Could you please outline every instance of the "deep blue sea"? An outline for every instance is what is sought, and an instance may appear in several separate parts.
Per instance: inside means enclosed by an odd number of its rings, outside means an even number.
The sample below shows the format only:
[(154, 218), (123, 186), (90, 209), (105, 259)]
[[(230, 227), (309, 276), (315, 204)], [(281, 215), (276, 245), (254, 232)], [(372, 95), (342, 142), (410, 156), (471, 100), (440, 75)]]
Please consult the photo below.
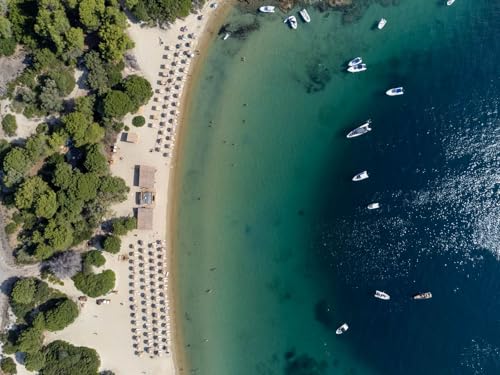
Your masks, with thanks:
[[(227, 20), (232, 36), (227, 40), (215, 39), (196, 87), (181, 153), (176, 236), (181, 324), (189, 364), (184, 373), (215, 375), (347, 375), (500, 374), (500, 0), (458, 0), (449, 8), (440, 0), (401, 0), (390, 6), (370, 5), (358, 21), (345, 25), (339, 12), (322, 12), (308, 7), (312, 22), (292, 31), (281, 22), (287, 14), (257, 15), (234, 10)], [(345, 62), (360, 55), (368, 65), (366, 73), (346, 74)], [(373, 131), (359, 138), (346, 140), (346, 133), (370, 117)], [(388, 98), (383, 92), (394, 86), (405, 86), (405, 96)], [(413, 301), (412, 294), (431, 290), (432, 300)], [(370, 179), (353, 184), (351, 176), (366, 169)], [(372, 298), (376, 288), (392, 295), (389, 302)], [(346, 335), (336, 336), (335, 329), (346, 321), (350, 328)], [(382, 16), (389, 21), (381, 32), (373, 27)], [(381, 204), (380, 210), (367, 211), (366, 204), (377, 201)], [(242, 26), (254, 32), (238, 34)]]

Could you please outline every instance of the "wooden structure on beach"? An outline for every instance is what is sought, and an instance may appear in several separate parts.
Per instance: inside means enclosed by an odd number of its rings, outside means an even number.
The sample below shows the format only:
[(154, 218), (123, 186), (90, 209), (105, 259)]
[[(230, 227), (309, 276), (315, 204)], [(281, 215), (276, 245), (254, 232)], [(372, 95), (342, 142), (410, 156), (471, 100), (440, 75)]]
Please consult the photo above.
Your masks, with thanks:
[(141, 165), (139, 167), (139, 179), (138, 184), (140, 188), (147, 189), (154, 189), (155, 177), (156, 169), (153, 167)]
[(137, 229), (140, 230), (152, 230), (153, 228), (153, 210), (154, 209), (141, 207), (137, 209)]

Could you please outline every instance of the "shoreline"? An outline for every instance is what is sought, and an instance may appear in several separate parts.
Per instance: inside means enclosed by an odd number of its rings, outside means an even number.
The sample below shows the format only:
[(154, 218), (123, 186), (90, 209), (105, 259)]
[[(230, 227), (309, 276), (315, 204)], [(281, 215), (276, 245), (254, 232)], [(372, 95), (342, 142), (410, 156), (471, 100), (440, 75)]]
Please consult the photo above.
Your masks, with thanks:
[(187, 372), (189, 363), (182, 331), (182, 318), (178, 312), (180, 304), (179, 300), (180, 286), (177, 278), (179, 253), (175, 246), (177, 242), (176, 221), (176, 214), (179, 208), (178, 200), (180, 184), (180, 168), (181, 160), (179, 150), (182, 150), (186, 140), (188, 115), (193, 105), (193, 90), (196, 86), (211, 45), (216, 39), (220, 27), (234, 4), (234, 0), (225, 0), (220, 6), (218, 12), (212, 14), (199, 38), (196, 48), (199, 52), (196, 60), (191, 66), (188, 72), (188, 77), (181, 100), (180, 109), (179, 127), (177, 131), (177, 143), (171, 164), (172, 176), (169, 180), (167, 190), (168, 201), (167, 216), (167, 248), (169, 249), (171, 284), (168, 292), (173, 302), (173, 311), (171, 315), (173, 322), (173, 352), (175, 371), (177, 375)]

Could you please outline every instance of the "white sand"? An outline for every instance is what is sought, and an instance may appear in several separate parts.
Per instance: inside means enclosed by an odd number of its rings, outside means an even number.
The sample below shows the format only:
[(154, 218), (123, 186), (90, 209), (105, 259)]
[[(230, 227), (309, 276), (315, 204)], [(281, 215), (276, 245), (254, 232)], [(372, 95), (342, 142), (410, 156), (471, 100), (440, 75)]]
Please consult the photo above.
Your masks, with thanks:
[[(113, 216), (128, 216), (133, 214), (132, 209), (136, 207), (136, 193), (141, 190), (133, 184), (134, 168), (137, 164), (156, 167), (155, 184), (156, 195), (152, 230), (136, 230), (122, 238), (122, 250), (120, 254), (128, 254), (131, 250), (128, 245), (133, 244), (138, 248), (137, 241), (142, 239), (146, 251), (148, 243), (167, 239), (168, 188), (172, 174), (172, 151), (174, 143), (165, 139), (168, 134), (166, 128), (171, 127), (167, 120), (172, 117), (169, 113), (179, 107), (186, 93), (178, 90), (178, 98), (171, 98), (165, 102), (166, 77), (159, 77), (160, 71), (167, 74), (174, 59), (178, 62), (175, 67), (176, 73), (187, 77), (188, 66), (180, 61), (186, 59), (182, 51), (189, 50), (197, 50), (201, 34), (214, 33), (207, 25), (214, 19), (213, 15), (222, 11), (220, 7), (214, 10), (207, 4), (199, 14), (203, 14), (203, 20), (198, 20), (196, 15), (191, 15), (184, 20), (176, 22), (169, 30), (142, 28), (138, 25), (131, 25), (129, 32), (136, 45), (133, 52), (142, 71), (133, 73), (144, 75), (151, 83), (155, 93), (150, 103), (144, 106), (140, 112), (146, 119), (146, 125), (138, 129), (130, 125), (132, 115), (124, 119), (126, 124), (130, 126), (130, 131), (138, 134), (139, 140), (137, 144), (117, 141), (118, 150), (113, 156), (112, 173), (123, 178), (131, 188), (127, 201), (113, 207)], [(103, 369), (113, 370), (118, 374), (153, 374), (164, 375), (175, 374), (173, 343), (170, 343), (169, 354), (153, 357), (145, 354), (140, 357), (134, 354), (130, 313), (129, 290), (130, 272), (128, 261), (119, 261), (117, 256), (106, 255), (107, 261), (105, 268), (112, 268), (117, 274), (116, 294), (111, 293), (107, 298), (111, 299), (111, 304), (98, 306), (93, 299), (89, 299), (81, 309), (80, 317), (66, 329), (56, 334), (47, 335), (48, 341), (63, 339), (77, 345), (85, 345), (96, 349), (100, 355)], [(81, 294), (74, 287), (70, 281), (62, 289), (75, 299)], [(183, 45), (179, 59), (173, 56), (174, 52), (179, 51), (175, 47), (179, 42)], [(175, 310), (171, 300), (169, 314), (173, 326)], [(160, 121), (167, 121), (162, 129), (163, 134), (159, 137)], [(180, 66), (185, 66), (184, 74), (177, 71)], [(187, 40), (179, 40), (178, 36), (184, 34)], [(162, 112), (168, 114), (166, 120), (161, 117)], [(184, 33), (179, 31), (183, 26), (188, 28)], [(165, 257), (169, 258), (170, 248), (165, 253)], [(190, 49), (184, 46), (187, 42), (191, 43)], [(197, 57), (191, 59), (190, 69)], [(176, 101), (178, 106), (172, 107), (171, 102)], [(162, 109), (163, 105), (169, 103), (168, 109)], [(194, 38), (186, 37), (191, 33), (195, 33)], [(160, 147), (160, 152), (154, 151), (154, 147)], [(164, 156), (163, 152), (169, 152), (169, 157)], [(169, 55), (169, 59), (164, 58), (165, 53)], [(167, 64), (167, 69), (159, 67)], [(149, 116), (157, 116), (152, 121)], [(165, 269), (169, 267), (167, 258)], [(170, 47), (169, 51), (164, 50), (166, 46)], [(137, 267), (137, 261), (132, 267)]]

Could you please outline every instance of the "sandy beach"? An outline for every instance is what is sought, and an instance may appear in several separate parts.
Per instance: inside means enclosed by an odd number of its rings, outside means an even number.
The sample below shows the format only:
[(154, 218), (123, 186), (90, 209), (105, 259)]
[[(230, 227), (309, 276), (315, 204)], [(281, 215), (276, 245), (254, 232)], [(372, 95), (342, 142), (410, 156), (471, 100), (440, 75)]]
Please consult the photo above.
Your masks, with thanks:
[[(131, 188), (126, 201), (113, 207), (113, 216), (124, 216), (139, 215), (139, 229), (135, 230), (122, 238), (122, 249), (119, 255), (105, 254), (107, 261), (104, 267), (113, 269), (117, 275), (115, 291), (108, 296), (109, 304), (97, 305), (93, 299), (80, 303), (81, 311), (77, 320), (65, 330), (47, 336), (48, 341), (59, 339), (70, 341), (75, 345), (85, 345), (96, 349), (101, 357), (101, 368), (111, 370), (118, 374), (158, 374), (165, 375), (183, 372), (184, 355), (181, 334), (176, 330), (175, 303), (175, 262), (170, 229), (173, 225), (170, 213), (175, 209), (171, 197), (176, 195), (173, 179), (177, 162), (176, 143), (185, 120), (184, 109), (189, 107), (189, 93), (201, 64), (206, 48), (217, 34), (219, 27), (229, 7), (229, 3), (219, 3), (215, 8), (208, 4), (197, 13), (175, 23), (167, 30), (144, 28), (137, 24), (131, 24), (128, 31), (136, 46), (131, 52), (135, 56), (139, 70), (126, 72), (142, 75), (150, 81), (154, 92), (151, 101), (140, 109), (139, 114), (146, 118), (146, 125), (138, 128), (131, 125), (132, 116), (125, 117), (124, 123), (131, 128), (120, 135), (112, 155), (111, 170), (113, 174), (122, 177)], [(81, 295), (69, 281), (61, 289), (75, 300)], [(152, 202), (138, 202), (138, 197), (146, 192), (153, 194)], [(148, 186), (143, 185), (146, 171), (148, 176)]]

